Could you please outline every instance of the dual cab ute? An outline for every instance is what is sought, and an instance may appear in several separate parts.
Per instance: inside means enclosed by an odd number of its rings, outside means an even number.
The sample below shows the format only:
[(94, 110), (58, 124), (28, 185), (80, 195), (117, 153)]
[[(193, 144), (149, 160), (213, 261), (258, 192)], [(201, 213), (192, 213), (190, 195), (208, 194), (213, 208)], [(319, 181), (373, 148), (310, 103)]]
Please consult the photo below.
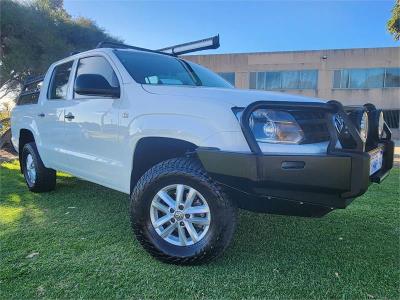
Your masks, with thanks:
[(62, 170), (78, 177), (130, 195), (130, 212), (132, 228), (138, 240), (149, 253), (162, 261), (180, 264), (193, 264), (206, 262), (221, 254), (229, 244), (235, 231), (237, 207), (260, 212), (312, 217), (320, 217), (335, 209), (346, 208), (352, 200), (366, 192), (372, 182), (380, 183), (392, 168), (394, 146), (389, 128), (384, 121), (382, 112), (369, 104), (358, 107), (344, 107), (338, 102), (278, 93), (236, 89), (218, 75), (199, 65), (180, 58), (176, 54), (187, 53), (188, 44), (177, 48), (155, 51), (124, 45), (103, 43), (98, 48), (70, 56), (51, 65), (45, 76), (27, 82), (12, 113), (12, 142), (19, 153), (21, 168), (29, 189), (34, 192), (52, 191), (56, 184), (56, 170)]

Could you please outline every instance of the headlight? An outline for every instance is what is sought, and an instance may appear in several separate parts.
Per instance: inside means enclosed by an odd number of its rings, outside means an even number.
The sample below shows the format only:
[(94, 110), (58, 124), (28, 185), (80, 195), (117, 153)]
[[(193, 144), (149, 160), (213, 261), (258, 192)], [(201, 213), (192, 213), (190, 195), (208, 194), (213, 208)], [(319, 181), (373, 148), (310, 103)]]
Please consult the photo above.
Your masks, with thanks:
[(354, 110), (349, 113), (349, 117), (355, 126), (360, 136), (361, 140), (365, 143), (367, 139), (368, 133), (368, 115), (366, 111), (362, 110)]
[(368, 132), (368, 114), (365, 112), (363, 112), (360, 122), (359, 126), (359, 130), (360, 136), (364, 143), (365, 141), (366, 143)]
[(290, 113), (286, 112), (267, 109), (258, 109), (252, 113), (249, 120), (249, 124), (255, 138), (258, 142), (273, 143), (279, 143), (298, 144), (303, 140), (304, 136), (303, 132), (294, 118)]
[(384, 133), (384, 125), (385, 123), (383, 114), (382, 110), (373, 110), (368, 113), (369, 117), (369, 129), (368, 136), (371, 140), (376, 141), (377, 141), (383, 137)]
[(383, 112), (381, 110), (379, 114), (378, 125), (378, 132), (379, 138), (383, 138), (382, 137), (384, 133), (384, 124), (385, 124)]
[(368, 113), (369, 128), (368, 135), (368, 143), (377, 145), (376, 144), (379, 140), (383, 138), (385, 133), (385, 125), (384, 114), (382, 110), (380, 109), (376, 109), (375, 105), (374, 105), (370, 103), (366, 103), (368, 104), (364, 104), (364, 108)]

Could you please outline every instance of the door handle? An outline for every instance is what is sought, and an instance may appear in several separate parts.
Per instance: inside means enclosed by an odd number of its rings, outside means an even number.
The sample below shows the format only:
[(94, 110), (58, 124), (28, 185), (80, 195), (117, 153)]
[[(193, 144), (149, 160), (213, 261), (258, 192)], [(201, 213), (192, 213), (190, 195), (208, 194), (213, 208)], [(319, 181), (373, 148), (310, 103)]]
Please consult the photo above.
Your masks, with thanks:
[(38, 116), (41, 117), (45, 117), (45, 114), (43, 113), (39, 113)]
[(75, 117), (71, 112), (69, 113), (63, 117), (67, 118), (65, 119), (71, 120), (75, 118)]

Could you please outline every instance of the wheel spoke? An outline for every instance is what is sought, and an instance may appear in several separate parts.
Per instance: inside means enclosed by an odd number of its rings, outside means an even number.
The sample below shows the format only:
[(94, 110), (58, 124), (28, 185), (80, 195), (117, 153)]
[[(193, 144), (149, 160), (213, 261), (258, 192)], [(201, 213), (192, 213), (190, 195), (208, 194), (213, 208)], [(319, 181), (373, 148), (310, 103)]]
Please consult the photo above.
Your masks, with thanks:
[(171, 217), (168, 213), (168, 215), (166, 215), (160, 218), (155, 222), (154, 227), (158, 228), (159, 227), (163, 225), (171, 219)]
[(191, 218), (187, 220), (188, 222), (200, 225), (209, 225), (210, 223), (209, 219), (208, 218), (204, 218), (194, 217), (195, 218)]
[(177, 227), (177, 223), (171, 223), (163, 232), (162, 230), (161, 237), (165, 238), (169, 236), (175, 229)]
[(198, 241), (198, 235), (194, 227), (191, 223), (186, 222), (184, 223), (187, 230), (194, 244), (195, 243)]
[(178, 230), (179, 240), (182, 246), (186, 246), (187, 242), (187, 240), (184, 227), (180, 226), (178, 226)]
[(195, 198), (197, 193), (195, 189), (191, 188), (190, 189), (187, 195), (185, 203), (185, 208), (187, 208), (191, 207), (192, 204)]
[(150, 216), (152, 225), (158, 235), (167, 242), (173, 245), (180, 246), (189, 246), (197, 243), (204, 238), (210, 227), (211, 221), (211, 210), (206, 200), (201, 193), (192, 187), (181, 183), (176, 183), (164, 187), (159, 190), (153, 199), (150, 205)]
[(171, 208), (174, 208), (175, 210), (175, 201), (164, 191), (160, 191), (156, 194)]
[(26, 156), (26, 168), (27, 176), (29, 180), (31, 183), (35, 183), (36, 179), (36, 173), (35, 166), (33, 158), (31, 154), (28, 154), (27, 158)]
[(178, 184), (176, 188), (176, 209), (178, 209), (178, 207), (181, 203), (182, 205), (183, 200), (184, 186), (180, 184)]
[(30, 170), (34, 169), (34, 163), (33, 159), (31, 155), (28, 155), (26, 159), (26, 165), (28, 170)]
[(193, 206), (186, 209), (185, 212), (187, 214), (197, 214), (208, 213), (209, 211), (209, 210), (208, 206), (202, 205), (200, 206)]
[(29, 166), (30, 167), (33, 161), (32, 156), (30, 155), (28, 155), (26, 159), (26, 163), (28, 167)]
[(169, 208), (158, 201), (158, 198), (157, 200), (152, 202), (152, 206), (157, 209), (167, 214), (169, 214)]

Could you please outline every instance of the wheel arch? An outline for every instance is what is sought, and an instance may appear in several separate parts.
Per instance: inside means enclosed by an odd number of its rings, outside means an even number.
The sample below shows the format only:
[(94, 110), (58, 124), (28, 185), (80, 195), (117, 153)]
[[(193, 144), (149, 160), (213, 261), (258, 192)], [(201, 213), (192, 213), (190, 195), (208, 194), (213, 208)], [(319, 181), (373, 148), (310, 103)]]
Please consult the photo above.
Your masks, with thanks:
[(165, 160), (186, 155), (191, 155), (198, 147), (198, 146), (190, 142), (184, 140), (165, 137), (142, 137), (137, 143), (134, 151), (132, 164), (130, 186), (131, 193), (137, 182), (143, 174), (153, 166)]

